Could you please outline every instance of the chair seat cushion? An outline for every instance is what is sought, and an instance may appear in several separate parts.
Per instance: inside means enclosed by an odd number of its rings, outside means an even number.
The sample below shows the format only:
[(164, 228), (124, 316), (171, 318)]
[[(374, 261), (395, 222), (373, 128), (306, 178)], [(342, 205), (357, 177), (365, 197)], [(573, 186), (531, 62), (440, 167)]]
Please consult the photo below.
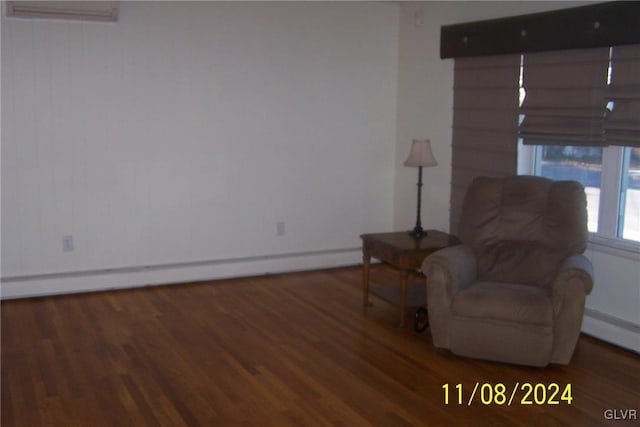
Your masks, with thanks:
[(486, 281), (484, 282), (475, 282), (465, 289), (456, 294), (452, 303), (452, 312), (455, 317), (459, 317), (509, 322), (547, 327), (552, 325), (553, 313), (550, 296), (544, 288), (528, 285)]

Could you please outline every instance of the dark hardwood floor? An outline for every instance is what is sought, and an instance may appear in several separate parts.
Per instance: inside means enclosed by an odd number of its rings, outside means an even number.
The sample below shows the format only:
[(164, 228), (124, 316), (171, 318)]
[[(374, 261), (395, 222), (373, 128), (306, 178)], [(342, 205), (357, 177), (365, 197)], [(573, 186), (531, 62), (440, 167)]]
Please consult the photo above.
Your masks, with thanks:
[[(621, 418), (630, 409), (640, 412), (640, 356), (582, 335), (570, 367), (528, 368), (461, 358), (433, 348), (428, 330), (420, 335), (410, 328), (396, 330), (397, 310), (372, 296), (373, 306), (363, 311), (360, 268), (349, 268), (169, 286), (2, 302), (1, 399), (2, 426), (261, 426), (314, 425), (437, 426), (559, 426), (638, 425), (639, 420), (606, 420), (606, 416)], [(520, 384), (511, 405), (481, 402), (501, 400), (497, 382), (505, 385), (507, 400), (516, 384)], [(391, 281), (395, 276), (380, 265), (372, 269), (372, 283)], [(531, 405), (522, 405), (523, 383), (539, 384), (537, 398), (530, 394)], [(552, 384), (558, 384), (561, 392), (571, 384), (571, 403), (556, 395), (549, 405)], [(449, 384), (449, 405), (445, 404), (443, 385)], [(480, 384), (474, 400), (467, 405), (476, 383)], [(463, 402), (458, 404), (458, 384), (462, 384)]]

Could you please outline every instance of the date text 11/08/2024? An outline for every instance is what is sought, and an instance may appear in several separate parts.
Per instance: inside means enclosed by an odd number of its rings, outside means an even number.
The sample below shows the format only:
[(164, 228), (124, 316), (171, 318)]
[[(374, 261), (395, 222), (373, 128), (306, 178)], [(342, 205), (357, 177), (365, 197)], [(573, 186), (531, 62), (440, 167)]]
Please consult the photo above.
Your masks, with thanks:
[[(547, 405), (558, 405), (562, 404), (571, 405), (573, 398), (571, 384), (561, 385), (554, 383), (547, 384), (539, 383), (534, 384), (526, 382), (522, 383), (517, 382), (513, 387), (508, 387), (501, 383), (492, 384), (476, 382), (469, 397), (465, 396), (463, 384), (452, 385), (443, 383), (442, 387), (444, 394), (444, 404), (463, 405), (471, 406), (474, 400), (484, 405)], [(604, 409), (603, 416), (606, 420), (638, 420), (638, 410), (630, 408), (625, 409)]]
[(444, 404), (465, 405), (469, 406), (475, 401), (485, 405), (504, 405), (508, 406), (515, 405), (558, 405), (562, 404), (571, 405), (573, 398), (571, 384), (561, 385), (554, 383), (547, 384), (539, 383), (534, 384), (526, 382), (522, 383), (518, 382), (512, 387), (508, 387), (501, 383), (492, 384), (476, 382), (468, 398), (462, 384), (457, 384), (453, 386), (449, 384), (444, 384), (442, 388), (444, 392)]

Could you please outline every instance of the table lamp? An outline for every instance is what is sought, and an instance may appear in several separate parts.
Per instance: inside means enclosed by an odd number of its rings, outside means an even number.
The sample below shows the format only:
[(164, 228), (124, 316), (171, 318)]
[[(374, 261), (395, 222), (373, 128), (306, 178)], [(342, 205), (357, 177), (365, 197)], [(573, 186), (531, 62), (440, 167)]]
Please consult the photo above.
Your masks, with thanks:
[(404, 163), (405, 166), (412, 167), (418, 167), (417, 200), (417, 211), (416, 224), (413, 230), (408, 233), (416, 238), (421, 238), (427, 235), (427, 232), (421, 227), (421, 204), (422, 180), (422, 168), (427, 167), (436, 166), (437, 164), (432, 152), (430, 141), (429, 139), (414, 139), (412, 142), (411, 150), (407, 159)]

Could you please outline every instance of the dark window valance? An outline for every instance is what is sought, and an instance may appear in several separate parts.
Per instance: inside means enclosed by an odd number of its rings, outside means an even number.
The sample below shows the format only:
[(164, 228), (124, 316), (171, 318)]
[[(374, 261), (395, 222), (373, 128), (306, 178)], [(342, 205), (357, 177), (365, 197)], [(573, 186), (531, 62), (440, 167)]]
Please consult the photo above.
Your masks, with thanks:
[(533, 52), (617, 46), (640, 43), (640, 2), (626, 1), (617, 1), (519, 16), (443, 26), (441, 30), (441, 39), (440, 54), (441, 58), (451, 58)]

